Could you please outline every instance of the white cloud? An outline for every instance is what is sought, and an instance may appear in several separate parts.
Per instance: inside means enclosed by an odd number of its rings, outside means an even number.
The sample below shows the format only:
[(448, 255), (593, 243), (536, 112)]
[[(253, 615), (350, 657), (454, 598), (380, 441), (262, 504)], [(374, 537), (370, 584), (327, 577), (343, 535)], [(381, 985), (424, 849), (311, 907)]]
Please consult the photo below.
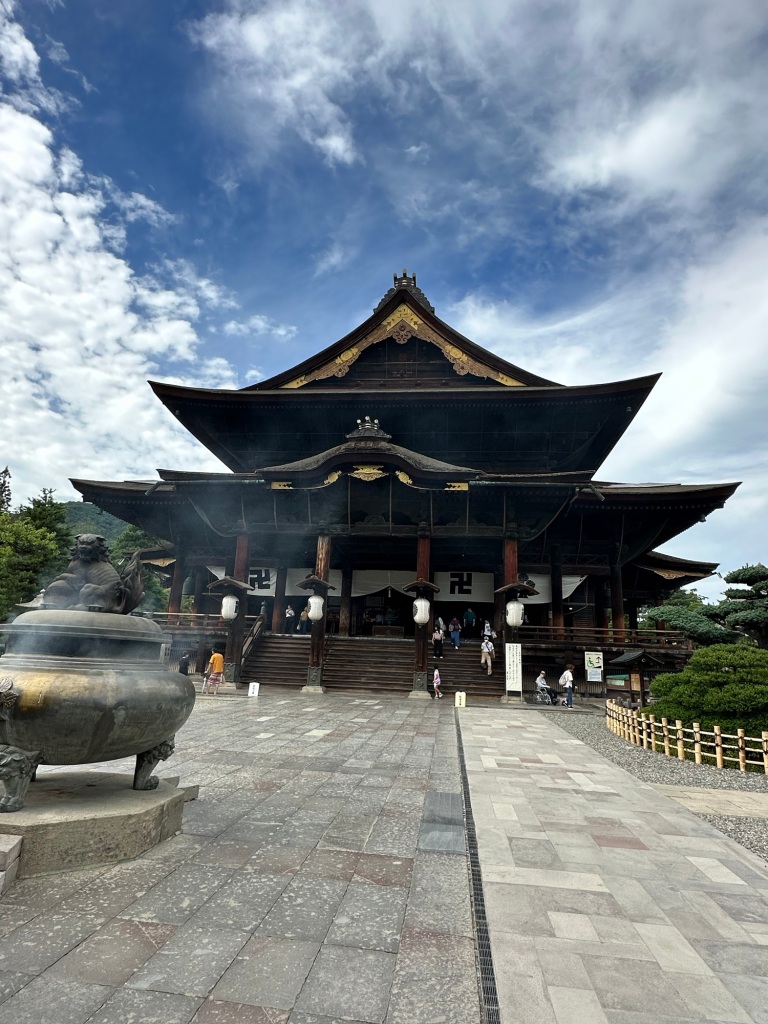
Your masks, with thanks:
[[(144, 382), (147, 377), (162, 375), (164, 365), (174, 361), (186, 368), (177, 376), (186, 383), (237, 387), (237, 373), (222, 357), (198, 362), (199, 340), (192, 324), (202, 310), (228, 308), (237, 304), (227, 291), (197, 273), (188, 261), (164, 262), (153, 277), (141, 278), (106, 245), (104, 211), (120, 192), (85, 175), (76, 154), (58, 146), (50, 129), (22, 106), (33, 105), (40, 88), (34, 57), (16, 27), (6, 22), (0, 35), (0, 52), (16, 54), (16, 67), (32, 78), (31, 91), (21, 105), (0, 104), (0, 343), (3, 359), (0, 393), (5, 429), (4, 456), (11, 466), (16, 499), (24, 500), (43, 486), (53, 486), (61, 497), (70, 494), (67, 475), (95, 477), (148, 476), (157, 463), (221, 466), (173, 422)], [(153, 202), (135, 194), (125, 201), (124, 220), (137, 215), (162, 222), (162, 212)]]
[(222, 329), (226, 335), (242, 337), (255, 336), (271, 336), (282, 341), (289, 340), (297, 335), (297, 328), (291, 325), (279, 323), (264, 315), (257, 314), (244, 321), (231, 320), (225, 323)]
[(317, 259), (315, 269), (315, 276), (320, 276), (340, 268), (347, 262), (348, 257), (342, 245), (337, 242), (333, 242)]

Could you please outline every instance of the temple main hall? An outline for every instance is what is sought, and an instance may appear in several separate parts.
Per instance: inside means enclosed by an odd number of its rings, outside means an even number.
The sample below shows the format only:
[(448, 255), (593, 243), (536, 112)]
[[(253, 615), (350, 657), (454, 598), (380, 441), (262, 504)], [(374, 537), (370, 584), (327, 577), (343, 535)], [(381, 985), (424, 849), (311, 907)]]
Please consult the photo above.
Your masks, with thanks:
[[(182, 426), (223, 463), (220, 473), (159, 470), (157, 479), (125, 482), (72, 480), (85, 500), (163, 540), (163, 561), (172, 572), (168, 615), (160, 616), (178, 646), (199, 650), (198, 665), (218, 641), (226, 645), (228, 672), (236, 683), (421, 690), (432, 665), (431, 635), (434, 618), (461, 622), (461, 649), (451, 644), (439, 666), (450, 688), (504, 694), (504, 666), (486, 680), (478, 672), (480, 628), (488, 619), (499, 639), (521, 644), (525, 690), (543, 667), (551, 677), (570, 661), (586, 682), (586, 655), (602, 654), (602, 691), (643, 690), (650, 674), (683, 664), (689, 647), (677, 633), (639, 629), (638, 608), (662, 602), (675, 588), (710, 576), (717, 564), (672, 557), (658, 549), (723, 505), (739, 484), (621, 483), (598, 478), (601, 465), (630, 426), (658, 379), (658, 375), (575, 387), (542, 378), (487, 351), (442, 321), (412, 275), (403, 270), (364, 323), (291, 369), (241, 390), (205, 389), (150, 382), (155, 394)], [(511, 631), (505, 611), (510, 596), (523, 604), (522, 623)], [(429, 621), (414, 621), (414, 597), (429, 601)], [(226, 594), (233, 596), (231, 620), (221, 620)]]

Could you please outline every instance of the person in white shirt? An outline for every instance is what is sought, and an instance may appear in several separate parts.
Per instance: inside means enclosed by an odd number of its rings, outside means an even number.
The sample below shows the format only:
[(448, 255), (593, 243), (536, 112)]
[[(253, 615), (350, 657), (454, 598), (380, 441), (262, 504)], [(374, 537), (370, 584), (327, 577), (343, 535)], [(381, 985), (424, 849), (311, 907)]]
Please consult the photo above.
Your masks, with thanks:
[(481, 646), (481, 657), (480, 664), (481, 670), (486, 667), (488, 676), (492, 676), (492, 664), (495, 651), (494, 646), (490, 637), (484, 637)]
[(565, 688), (566, 701), (566, 705), (569, 709), (573, 710), (573, 690), (574, 682), (573, 673), (574, 665), (569, 662), (559, 680), (560, 685)]

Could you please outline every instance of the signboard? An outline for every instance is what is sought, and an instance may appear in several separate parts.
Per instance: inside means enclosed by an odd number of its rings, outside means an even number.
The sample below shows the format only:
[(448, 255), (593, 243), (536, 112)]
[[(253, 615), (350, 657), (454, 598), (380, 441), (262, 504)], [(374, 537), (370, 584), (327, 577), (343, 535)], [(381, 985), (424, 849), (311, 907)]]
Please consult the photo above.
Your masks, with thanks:
[(258, 682), (249, 682), (248, 696), (251, 697), (253, 696), (258, 697), (259, 693), (260, 683)]
[(522, 674), (522, 646), (518, 643), (505, 643), (505, 688), (507, 693), (519, 694), (522, 699), (522, 687), (523, 683)]
[(441, 589), (435, 597), (436, 601), (462, 605), (463, 604), (494, 603), (494, 574), (468, 571), (453, 571), (451, 572), (435, 572), (434, 577), (434, 583)]
[(587, 682), (601, 682), (603, 673), (603, 652), (585, 652), (585, 669)]
[(641, 673), (630, 673), (631, 689), (634, 691), (640, 691), (642, 687), (641, 686)]

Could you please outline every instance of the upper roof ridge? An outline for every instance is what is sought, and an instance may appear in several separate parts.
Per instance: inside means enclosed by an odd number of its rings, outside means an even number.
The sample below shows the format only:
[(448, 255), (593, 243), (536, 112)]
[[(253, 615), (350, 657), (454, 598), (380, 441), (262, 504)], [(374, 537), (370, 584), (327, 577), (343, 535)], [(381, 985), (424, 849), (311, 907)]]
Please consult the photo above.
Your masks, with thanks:
[(381, 309), (396, 293), (399, 289), (405, 289), (424, 307), (434, 314), (435, 310), (422, 290), (416, 285), (416, 276), (415, 272), (409, 276), (405, 267), (400, 278), (395, 272), (393, 275), (394, 285), (386, 293), (379, 303), (374, 309), (374, 313)]

